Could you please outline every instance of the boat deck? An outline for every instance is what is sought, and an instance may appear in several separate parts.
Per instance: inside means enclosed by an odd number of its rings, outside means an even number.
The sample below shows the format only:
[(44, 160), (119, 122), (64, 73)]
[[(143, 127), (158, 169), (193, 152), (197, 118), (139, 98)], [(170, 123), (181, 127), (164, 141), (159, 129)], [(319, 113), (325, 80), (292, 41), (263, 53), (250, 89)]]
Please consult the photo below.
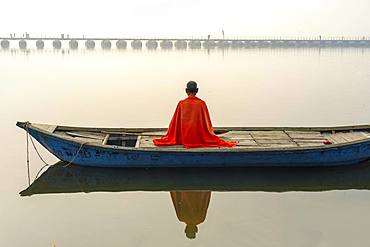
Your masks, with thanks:
[[(366, 131), (336, 132), (335, 133), (327, 132), (323, 133), (318, 131), (230, 131), (226, 133), (218, 135), (221, 138), (228, 141), (238, 141), (236, 148), (280, 148), (299, 147), (322, 146), (327, 145), (323, 143), (327, 140), (334, 144), (346, 143), (363, 139), (370, 138), (370, 133)], [(139, 143), (136, 147), (151, 148), (157, 147), (153, 143), (153, 139), (157, 138), (162, 135), (155, 136), (151, 135), (145, 135), (144, 133), (140, 137)], [(181, 148), (181, 145), (171, 147), (177, 148)]]
[[(336, 131), (332, 130), (324, 131), (294, 130), (233, 130), (217, 135), (225, 140), (239, 142), (235, 148), (283, 148), (306, 147), (314, 147), (327, 145), (323, 142), (329, 141), (333, 144), (338, 144), (351, 142), (370, 138), (370, 134), (368, 130), (350, 130)], [(129, 133), (102, 131), (70, 130), (71, 131), (60, 130), (55, 126), (37, 126), (62, 137), (72, 138), (77, 141), (93, 143), (103, 145), (108, 145), (132, 147), (150, 149), (154, 148), (159, 149), (182, 149), (182, 145), (158, 147), (153, 144), (153, 139), (162, 137), (166, 132), (164, 131)]]

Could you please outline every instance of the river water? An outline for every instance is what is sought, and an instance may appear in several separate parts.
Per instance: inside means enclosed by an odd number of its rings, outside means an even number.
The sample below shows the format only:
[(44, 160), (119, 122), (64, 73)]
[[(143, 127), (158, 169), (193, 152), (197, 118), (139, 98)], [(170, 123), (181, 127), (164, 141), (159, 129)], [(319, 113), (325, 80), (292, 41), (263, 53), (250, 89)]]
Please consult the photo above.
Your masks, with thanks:
[[(214, 126), (320, 126), (370, 124), (370, 49), (301, 48), (297, 49), (190, 50), (178, 51), (119, 50), (39, 51), (0, 50), (0, 78), (1, 160), (0, 246), (228, 246), (369, 246), (368, 230), (370, 226), (370, 163), (352, 169), (274, 170), (248, 170), (240, 169), (232, 171), (171, 171), (159, 170), (129, 171), (81, 170), (77, 167), (68, 167), (67, 179), (59, 179), (65, 170), (58, 165), (60, 171), (51, 176), (53, 167), (40, 177), (47, 179), (29, 196), (20, 196), (19, 192), (27, 188), (26, 143), (25, 133), (15, 126), (16, 121), (25, 121), (80, 126), (141, 127), (167, 127), (178, 100), (185, 97), (184, 87), (187, 81), (194, 80), (199, 83), (199, 97), (207, 102)], [(31, 148), (31, 183), (43, 164)], [(38, 145), (42, 157), (51, 165), (58, 160)], [(46, 194), (40, 194), (45, 187), (55, 188)], [(62, 180), (53, 185), (53, 179)]]

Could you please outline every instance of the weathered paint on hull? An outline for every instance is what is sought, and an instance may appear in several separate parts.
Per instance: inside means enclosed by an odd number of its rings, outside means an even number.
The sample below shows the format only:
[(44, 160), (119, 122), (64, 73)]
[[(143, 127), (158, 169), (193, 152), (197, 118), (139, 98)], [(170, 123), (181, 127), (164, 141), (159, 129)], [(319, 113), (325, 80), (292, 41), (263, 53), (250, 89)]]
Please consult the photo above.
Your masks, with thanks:
[(297, 167), (350, 165), (370, 159), (370, 141), (365, 141), (344, 146), (321, 149), (310, 149), (275, 151), (257, 151), (235, 152), (193, 152), (138, 150), (127, 150), (119, 148), (107, 148), (92, 146), (87, 144), (82, 146), (80, 144), (40, 132), (34, 129), (29, 129), (29, 133), (47, 149), (62, 161), (72, 162), (75, 164), (83, 166), (108, 167)]

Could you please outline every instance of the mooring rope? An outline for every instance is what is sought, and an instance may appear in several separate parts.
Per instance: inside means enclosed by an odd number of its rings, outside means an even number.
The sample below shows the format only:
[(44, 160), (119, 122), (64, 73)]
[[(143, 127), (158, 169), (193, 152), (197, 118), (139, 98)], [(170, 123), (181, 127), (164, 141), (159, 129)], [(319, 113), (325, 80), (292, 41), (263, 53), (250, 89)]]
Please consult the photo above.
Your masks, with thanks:
[[(29, 138), (37, 154), (40, 159), (45, 165), (40, 168), (36, 175), (34, 179), (34, 181), (38, 178), (41, 172), (45, 167), (52, 166), (52, 164), (47, 163), (43, 158), (39, 152), (33, 140), (31, 134), (30, 136), (28, 127), (29, 123), (28, 121), (25, 126), (26, 133), (27, 137), (27, 160), (28, 178), (28, 182), (30, 186), (30, 178), (29, 151)], [(89, 142), (83, 142), (85, 143), (81, 143), (81, 144), (75, 155), (73, 156), (71, 161), (62, 167), (66, 167), (73, 163), (73, 162), (84, 145), (85, 145)]]
[(31, 135), (29, 133), (29, 127), (28, 129), (29, 122), (27, 122), (25, 126), (25, 128), (27, 135), (27, 164), (28, 168), (29, 186), (30, 184), (30, 179), (29, 162), (29, 139), (30, 139), (35, 151), (40, 159), (45, 165), (42, 167), (41, 168), (36, 175), (35, 179), (34, 177), (34, 182), (37, 179), (42, 170), (46, 167), (52, 165), (48, 163), (42, 158), (42, 157), (37, 148), (33, 140)]
[(27, 131), (26, 134), (26, 142), (27, 148), (26, 150), (27, 154), (26, 152), (27, 162), (27, 166), (28, 182), (28, 186), (30, 186), (30, 168), (29, 153), (29, 136)]
[(36, 147), (36, 146), (32, 138), (32, 136), (30, 136), (28, 127), (29, 123), (27, 123), (26, 126), (26, 131), (30, 137), (31, 142), (38, 156), (45, 165), (46, 166), (50, 166), (52, 165), (48, 163), (43, 159), (38, 150)]

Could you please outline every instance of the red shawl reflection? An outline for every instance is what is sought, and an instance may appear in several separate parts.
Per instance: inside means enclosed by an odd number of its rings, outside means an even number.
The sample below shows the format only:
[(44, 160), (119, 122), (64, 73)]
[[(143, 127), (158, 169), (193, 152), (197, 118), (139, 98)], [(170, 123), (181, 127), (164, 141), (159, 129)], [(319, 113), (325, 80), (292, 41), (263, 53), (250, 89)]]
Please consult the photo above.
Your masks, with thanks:
[(208, 208), (210, 201), (211, 193), (210, 191), (202, 192), (186, 192), (174, 191), (170, 192), (172, 201), (175, 208), (177, 217), (180, 221), (185, 223), (186, 225), (185, 231), (186, 235), (189, 239), (194, 239), (198, 230), (197, 226), (205, 220)]

